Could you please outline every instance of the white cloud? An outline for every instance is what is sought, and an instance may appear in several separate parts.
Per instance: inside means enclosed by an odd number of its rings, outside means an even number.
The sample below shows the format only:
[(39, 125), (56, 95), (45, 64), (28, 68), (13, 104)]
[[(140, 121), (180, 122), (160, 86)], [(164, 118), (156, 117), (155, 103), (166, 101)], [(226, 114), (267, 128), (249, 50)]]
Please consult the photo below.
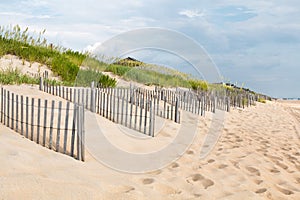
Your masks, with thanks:
[(29, 18), (44, 19), (49, 19), (52, 17), (49, 15), (35, 15), (23, 13), (17, 12), (0, 12), (0, 16), (1, 15), (5, 17), (16, 17)]
[(185, 16), (189, 18), (202, 17), (204, 16), (204, 12), (202, 12), (198, 10), (190, 10), (186, 9), (181, 11), (180, 10), (179, 15), (181, 15)]
[[(279, 74), (292, 77), (290, 81), (297, 82), (295, 74), (300, 74), (299, 69), (291, 70), (291, 66), (299, 66), (298, 56), (297, 54), (300, 50), (300, 1), (295, 0), (283, 1), (279, 0), (269, 1), (252, 0), (254, 1), (226, 0), (207, 1), (191, 0), (188, 5), (185, 1), (161, 0), (146, 1), (142, 0), (131, 0), (127, 1), (121, 0), (88, 0), (84, 1), (78, 0), (25, 0), (21, 1), (0, 1), (0, 25), (18, 24), (22, 27), (28, 27), (33, 31), (38, 31), (46, 29), (46, 37), (52, 42), (77, 50), (86, 50), (93, 47), (93, 43), (104, 41), (120, 33), (128, 30), (150, 26), (163, 27), (183, 32), (204, 46), (220, 67), (233, 81), (254, 80), (257, 67), (261, 66), (260, 70), (270, 70), (269, 76)], [(272, 81), (263, 85), (267, 89), (272, 87)], [(264, 80), (265, 76), (261, 75), (260, 80)], [(281, 53), (288, 51), (289, 55)], [(285, 63), (277, 66), (278, 62)], [(275, 64), (278, 68), (272, 68)], [(253, 82), (252, 85), (259, 87)], [(255, 52), (260, 53), (259, 57)], [(294, 62), (286, 62), (290, 60)]]
[(44, 0), (23, 0), (25, 1), (21, 1), (20, 4), (24, 5), (22, 6), (31, 7), (36, 7), (47, 6), (48, 4), (48, 2)]

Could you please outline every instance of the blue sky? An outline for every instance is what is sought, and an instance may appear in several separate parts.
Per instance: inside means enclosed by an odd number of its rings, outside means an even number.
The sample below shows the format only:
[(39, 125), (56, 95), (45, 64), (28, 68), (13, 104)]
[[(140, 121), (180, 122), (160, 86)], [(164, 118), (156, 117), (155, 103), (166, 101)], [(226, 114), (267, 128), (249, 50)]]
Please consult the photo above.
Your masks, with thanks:
[(126, 1), (120, 0), (88, 0), (84, 1), (74, 0), (41, 0), (5, 1), (0, 1), (0, 25), (18, 24), (24, 27), (39, 31), (45, 28), (48, 40), (60, 45), (77, 50), (82, 50), (93, 44), (103, 42), (115, 35), (137, 28), (154, 27), (167, 28), (181, 32), (192, 38), (204, 47), (218, 67), (225, 79), (235, 83), (242, 84), (254, 90), (276, 97), (300, 97), (300, 63), (299, 59), (300, 51), (300, 1), (292, 0), (275, 0), (271, 1), (257, 0), (248, 1), (234, 0), (213, 0), (209, 1), (199, 0), (176, 1), (172, 0), (146, 1), (130, 0)]

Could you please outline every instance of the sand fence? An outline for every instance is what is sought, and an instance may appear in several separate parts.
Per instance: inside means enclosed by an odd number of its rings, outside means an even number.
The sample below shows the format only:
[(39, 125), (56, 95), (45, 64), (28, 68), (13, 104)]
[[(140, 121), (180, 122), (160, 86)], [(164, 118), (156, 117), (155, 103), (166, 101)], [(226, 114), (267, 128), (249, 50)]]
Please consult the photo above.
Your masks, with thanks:
[(0, 95), (0, 122), (15, 131), (27, 138), (45, 147), (64, 154), (69, 155), (79, 160), (84, 161), (85, 157), (84, 150), (84, 108), (82, 104), (66, 102), (37, 98), (33, 98), (23, 95), (19, 95), (6, 89), (1, 86)]

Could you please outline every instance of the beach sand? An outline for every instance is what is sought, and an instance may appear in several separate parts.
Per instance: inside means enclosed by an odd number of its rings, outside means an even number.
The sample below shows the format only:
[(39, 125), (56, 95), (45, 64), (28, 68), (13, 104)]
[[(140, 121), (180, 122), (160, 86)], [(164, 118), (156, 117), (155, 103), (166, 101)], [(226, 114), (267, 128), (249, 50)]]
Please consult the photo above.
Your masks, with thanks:
[[(218, 142), (212, 151), (204, 158), (200, 160), (200, 150), (204, 139), (210, 128), (212, 116), (199, 117), (198, 133), (193, 143), (183, 156), (166, 167), (149, 173), (141, 174), (132, 174), (119, 172), (105, 166), (96, 160), (87, 152), (87, 162), (80, 162), (68, 156), (47, 149), (0, 125), (0, 199), (149, 199), (300, 199), (300, 102), (277, 102), (258, 103), (254, 106), (243, 109), (234, 109), (229, 113), (225, 114), (224, 126)], [(167, 124), (167, 128), (162, 129), (156, 140), (160, 138), (169, 141), (168, 137), (173, 137), (171, 124)], [(108, 127), (113, 123), (105, 119), (98, 119)], [(120, 139), (118, 145), (127, 147), (126, 140)], [(27, 93), (23, 86), (22, 91)]]

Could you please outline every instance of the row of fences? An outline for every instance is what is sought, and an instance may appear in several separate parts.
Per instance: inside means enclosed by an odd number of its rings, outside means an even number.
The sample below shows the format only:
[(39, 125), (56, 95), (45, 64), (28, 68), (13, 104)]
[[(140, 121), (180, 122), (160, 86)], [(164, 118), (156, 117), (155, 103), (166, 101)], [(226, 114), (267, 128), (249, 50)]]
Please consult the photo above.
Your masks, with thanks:
[(226, 90), (218, 91), (208, 91), (196, 92), (192, 90), (182, 89), (178, 88), (174, 89), (165, 89), (156, 87), (154, 90), (148, 90), (144, 88), (135, 87), (132, 85), (128, 88), (95, 88), (93, 82), (90, 88), (78, 87), (69, 87), (58, 85), (53, 85), (46, 81), (41, 81), (40, 89), (47, 93), (61, 97), (71, 102), (84, 104), (85, 108), (106, 118), (112, 121), (150, 136), (154, 137), (155, 118), (158, 117), (174, 121), (176, 123), (180, 123), (180, 110), (182, 110), (199, 115), (204, 116), (206, 112), (216, 112), (216, 109), (229, 112), (231, 107), (238, 107), (243, 108), (247, 106), (253, 105), (256, 97), (249, 93), (245, 92), (234, 93)]
[(75, 87), (68, 87), (48, 84), (48, 82), (46, 81), (40, 85), (40, 90), (53, 95), (58, 96), (71, 102), (75, 103), (84, 104), (86, 109), (98, 114), (114, 122), (147, 135), (154, 137), (155, 120), (154, 116), (157, 108), (156, 101), (148, 96), (149, 94), (140, 93), (133, 89), (127, 88), (95, 88), (92, 86), (91, 88)]
[(1, 86), (0, 97), (0, 122), (15, 131), (27, 138), (45, 147), (64, 154), (69, 155), (79, 160), (83, 161), (85, 160), (84, 141), (84, 109), (83, 105), (75, 104), (59, 101), (36, 98), (29, 98), (31, 97), (16, 94), (2, 87)]

